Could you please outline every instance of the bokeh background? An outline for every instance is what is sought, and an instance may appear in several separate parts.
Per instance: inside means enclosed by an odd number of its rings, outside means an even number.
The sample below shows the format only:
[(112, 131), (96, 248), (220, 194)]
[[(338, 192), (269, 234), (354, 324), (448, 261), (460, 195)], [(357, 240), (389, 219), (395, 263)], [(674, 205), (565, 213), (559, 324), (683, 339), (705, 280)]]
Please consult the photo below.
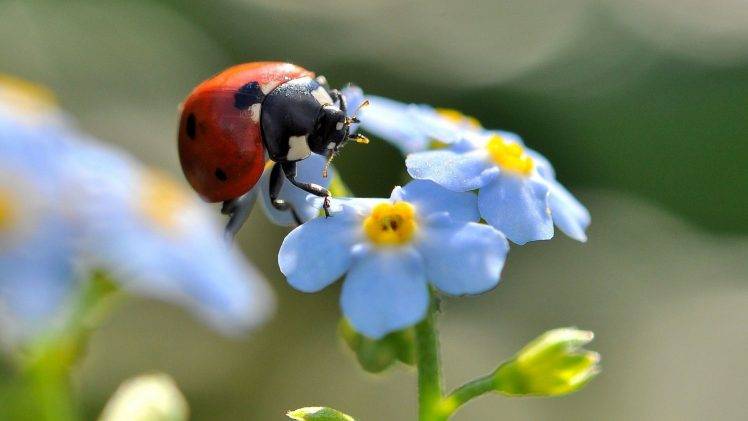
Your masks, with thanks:
[[(513, 248), (500, 288), (481, 297), (447, 300), (441, 321), (446, 380), (450, 388), (489, 370), (536, 335), (549, 328), (574, 325), (597, 332), (592, 348), (602, 352), (604, 373), (579, 394), (557, 399), (484, 398), (460, 411), (456, 420), (742, 420), (748, 418), (748, 212), (748, 4), (741, 0), (571, 0), (397, 1), (217, 0), (211, 1), (141, 0), (0, 0), (0, 70), (50, 86), (84, 129), (181, 178), (175, 144), (177, 105), (195, 84), (230, 65), (255, 60), (288, 60), (326, 75), (334, 86), (353, 81), (372, 94), (460, 109), (479, 118), (485, 126), (515, 131), (554, 162), (560, 177), (589, 207), (593, 216), (589, 243), (581, 245), (560, 236), (553, 241)], [(284, 283), (274, 260), (285, 230), (272, 225), (257, 211), (238, 238), (247, 255), (272, 280), (280, 302), (275, 320), (240, 341), (219, 337), (179, 309), (139, 298), (126, 301), (94, 336), (89, 353), (75, 374), (76, 387), (92, 419), (122, 379), (154, 369), (172, 374), (186, 394), (195, 420), (281, 420), (285, 410), (308, 405), (332, 405), (364, 420), (411, 420), (415, 413), (415, 372), (403, 365), (378, 376), (363, 373), (336, 337), (338, 286), (313, 296), (295, 292)], [(396, 149), (376, 140), (368, 147), (349, 147), (335, 164), (357, 195), (383, 195), (403, 180), (404, 164)]]

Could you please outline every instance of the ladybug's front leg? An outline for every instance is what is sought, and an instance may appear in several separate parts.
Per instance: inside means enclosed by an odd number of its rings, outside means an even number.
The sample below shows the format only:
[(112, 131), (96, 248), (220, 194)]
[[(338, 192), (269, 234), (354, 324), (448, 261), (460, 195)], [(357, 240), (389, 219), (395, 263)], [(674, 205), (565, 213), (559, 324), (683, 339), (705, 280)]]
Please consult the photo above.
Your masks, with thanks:
[(319, 185), (311, 183), (307, 183), (296, 180), (296, 162), (282, 162), (282, 167), (286, 177), (293, 185), (305, 191), (317, 196), (324, 198), (323, 207), (326, 218), (330, 216), (329, 210), (330, 208), (330, 197), (331, 195), (329, 191), (323, 187)]
[(292, 204), (288, 203), (283, 200), (279, 199), (280, 192), (283, 185), (283, 176), (281, 172), (281, 165), (278, 163), (274, 163), (270, 174), (269, 191), (270, 202), (274, 208), (280, 211), (289, 211), (297, 226), (302, 224), (303, 222)]

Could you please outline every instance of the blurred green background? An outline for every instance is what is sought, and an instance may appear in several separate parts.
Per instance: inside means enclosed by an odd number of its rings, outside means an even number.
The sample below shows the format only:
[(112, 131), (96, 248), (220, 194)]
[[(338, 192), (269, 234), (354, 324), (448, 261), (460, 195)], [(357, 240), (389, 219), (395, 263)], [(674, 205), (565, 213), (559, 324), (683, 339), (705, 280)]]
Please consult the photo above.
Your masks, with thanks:
[[(572, 0), (561, 2), (514, 0), (461, 2), (393, 1), (218, 0), (214, 1), (0, 0), (0, 71), (49, 85), (84, 129), (181, 178), (175, 144), (177, 105), (195, 84), (230, 65), (255, 60), (287, 60), (326, 75), (334, 86), (354, 81), (370, 93), (464, 110), (489, 126), (515, 131), (556, 165), (560, 178), (590, 207), (593, 217), (589, 243), (580, 245), (563, 238), (513, 249), (500, 288), (481, 297), (447, 300), (442, 330), (447, 382), (450, 387), (489, 370), (536, 335), (553, 327), (575, 325), (598, 333), (592, 348), (602, 352), (604, 373), (578, 395), (555, 399), (484, 398), (460, 411), (456, 420), (740, 420), (748, 416), (748, 282), (748, 7), (742, 0)], [(401, 366), (380, 376), (365, 375), (336, 338), (338, 286), (313, 296), (297, 293), (284, 283), (274, 260), (285, 230), (271, 225), (257, 211), (239, 237), (248, 256), (271, 280), (280, 299), (276, 318), (243, 340), (220, 338), (180, 310), (160, 303), (133, 299), (122, 306), (96, 335), (74, 381), (92, 419), (122, 379), (145, 371), (160, 370), (173, 375), (187, 395), (195, 420), (281, 420), (286, 409), (310, 405), (331, 405), (364, 420), (410, 420), (415, 415), (415, 373)], [(383, 195), (403, 180), (403, 161), (394, 148), (377, 141), (366, 147), (350, 147), (335, 163), (357, 195)]]

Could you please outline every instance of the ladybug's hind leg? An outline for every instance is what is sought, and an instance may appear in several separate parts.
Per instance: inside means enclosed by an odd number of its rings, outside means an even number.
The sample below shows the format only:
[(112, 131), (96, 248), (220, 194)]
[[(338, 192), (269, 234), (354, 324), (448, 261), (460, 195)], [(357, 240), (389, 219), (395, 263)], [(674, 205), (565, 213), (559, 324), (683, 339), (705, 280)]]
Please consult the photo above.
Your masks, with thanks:
[(330, 206), (330, 192), (322, 186), (316, 184), (303, 182), (296, 180), (296, 162), (282, 162), (282, 167), (286, 177), (293, 185), (305, 191), (317, 196), (324, 198), (323, 207), (326, 218), (330, 216), (329, 210)]
[(257, 199), (257, 189), (252, 189), (247, 193), (237, 198), (230, 200), (224, 202), (221, 211), (222, 214), (229, 215), (229, 220), (226, 226), (224, 236), (228, 243), (231, 243), (239, 230), (249, 216), (254, 205)]
[(301, 225), (303, 222), (292, 204), (278, 198), (284, 181), (281, 171), (281, 164), (275, 163), (271, 171), (269, 186), (269, 195), (272, 206), (279, 211), (289, 211), (297, 225)]

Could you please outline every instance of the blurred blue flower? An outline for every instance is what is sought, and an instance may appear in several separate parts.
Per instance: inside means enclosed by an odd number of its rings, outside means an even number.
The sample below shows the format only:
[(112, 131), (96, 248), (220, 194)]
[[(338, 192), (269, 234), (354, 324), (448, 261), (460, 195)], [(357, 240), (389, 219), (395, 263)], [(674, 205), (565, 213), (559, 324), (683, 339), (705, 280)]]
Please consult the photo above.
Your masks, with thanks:
[[(297, 187), (288, 182), (284, 182), (278, 198), (293, 206), (301, 220), (305, 222), (317, 216), (321, 207), (321, 203), (307, 201), (308, 192)], [(317, 184), (329, 189), (331, 181), (336, 175), (334, 168), (330, 167), (328, 171), (328, 177), (323, 177), (323, 171), (325, 164), (325, 159), (322, 155), (313, 154), (297, 163), (297, 180)], [(297, 225), (289, 211), (280, 211), (273, 207), (269, 195), (271, 165), (267, 165), (258, 184), (259, 188), (253, 189), (253, 194), (259, 195), (263, 211), (273, 223), (283, 226), (293, 226)], [(346, 98), (348, 114), (349, 117), (354, 115), (364, 100), (363, 92), (358, 86), (350, 85), (342, 90), (342, 94)], [(351, 134), (355, 133), (359, 125), (353, 124), (350, 129)]]
[(405, 328), (419, 321), (426, 313), (429, 300), (428, 282), (445, 293), (453, 295), (476, 294), (491, 290), (498, 282), (508, 249), (505, 237), (492, 227), (478, 223), (477, 197), (471, 193), (452, 192), (429, 181), (415, 180), (403, 187), (395, 187), (389, 200), (362, 198), (333, 200), (333, 217), (314, 219), (293, 230), (285, 239), (279, 253), (279, 267), (294, 288), (306, 292), (319, 291), (347, 273), (341, 296), (342, 311), (356, 330), (372, 338), (380, 338), (388, 333)]
[(71, 200), (84, 204), (79, 211), (85, 222), (82, 245), (88, 267), (104, 267), (127, 290), (185, 305), (196, 311), (214, 327), (228, 334), (235, 334), (264, 320), (272, 306), (272, 297), (260, 274), (244, 260), (238, 251), (224, 242), (221, 226), (207, 207), (188, 191), (160, 172), (146, 168), (125, 154), (99, 144), (81, 144), (65, 156), (64, 164), (77, 193), (71, 193)]
[(67, 306), (82, 281), (94, 270), (103, 269), (112, 274), (125, 289), (186, 305), (222, 331), (232, 333), (260, 322), (272, 308), (272, 297), (260, 274), (245, 262), (237, 251), (228, 249), (222, 239), (222, 229), (197, 199), (162, 175), (147, 169), (125, 154), (87, 139), (70, 125), (66, 116), (27, 85), (0, 77), (0, 244), (0, 341), (14, 343), (28, 339), (41, 331), (51, 330), (64, 322)]
[(587, 210), (569, 191), (556, 181), (554, 171), (548, 160), (538, 153), (526, 147), (520, 142), (496, 132), (465, 133), (464, 138), (446, 149), (410, 154), (405, 161), (408, 171), (413, 178), (430, 180), (453, 191), (463, 191), (478, 190), (478, 205), (481, 217), (517, 244), (524, 244), (530, 241), (550, 239), (554, 233), (553, 223), (570, 237), (579, 241), (587, 241), (585, 231), (591, 220)]

